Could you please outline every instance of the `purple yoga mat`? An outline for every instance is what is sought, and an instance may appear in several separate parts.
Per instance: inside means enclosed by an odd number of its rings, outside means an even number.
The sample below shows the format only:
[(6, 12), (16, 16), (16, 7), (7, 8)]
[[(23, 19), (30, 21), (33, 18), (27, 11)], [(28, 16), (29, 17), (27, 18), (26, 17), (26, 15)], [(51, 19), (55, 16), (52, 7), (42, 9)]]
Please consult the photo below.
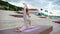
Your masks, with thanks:
[(40, 29), (40, 27), (33, 27), (26, 29), (21, 32), (30, 32), (34, 31), (38, 29)]

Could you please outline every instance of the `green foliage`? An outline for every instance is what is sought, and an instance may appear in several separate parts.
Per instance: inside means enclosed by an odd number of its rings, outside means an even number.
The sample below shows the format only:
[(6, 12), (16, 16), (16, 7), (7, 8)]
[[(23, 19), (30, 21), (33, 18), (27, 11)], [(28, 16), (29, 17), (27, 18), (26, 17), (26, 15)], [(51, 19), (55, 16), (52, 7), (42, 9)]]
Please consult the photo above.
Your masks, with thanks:
[(22, 7), (18, 7), (8, 3), (9, 2), (7, 2), (0, 0), (0, 6), (4, 6), (4, 9), (7, 10), (18, 11), (24, 9)]

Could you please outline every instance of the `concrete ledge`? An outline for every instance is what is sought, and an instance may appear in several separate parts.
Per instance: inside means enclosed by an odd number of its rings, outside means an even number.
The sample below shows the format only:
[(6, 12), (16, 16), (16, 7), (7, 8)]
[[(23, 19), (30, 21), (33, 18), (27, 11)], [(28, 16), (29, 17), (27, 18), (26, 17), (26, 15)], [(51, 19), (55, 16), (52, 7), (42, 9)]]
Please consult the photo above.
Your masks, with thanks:
[(11, 16), (21, 18), (24, 16), (22, 15), (9, 15)]
[(60, 21), (51, 21), (59, 24), (60, 24)]

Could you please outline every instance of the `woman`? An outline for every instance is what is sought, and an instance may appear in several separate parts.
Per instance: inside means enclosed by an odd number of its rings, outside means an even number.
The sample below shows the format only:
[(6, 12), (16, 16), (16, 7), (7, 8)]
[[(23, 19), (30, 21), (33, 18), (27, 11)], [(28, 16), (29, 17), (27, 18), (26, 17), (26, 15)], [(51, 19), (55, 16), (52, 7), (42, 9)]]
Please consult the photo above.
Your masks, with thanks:
[(29, 13), (28, 8), (26, 4), (24, 3), (23, 3), (25, 7), (24, 8), (24, 17), (25, 27), (28, 28), (29, 28), (30, 25), (31, 27), (30, 15), (29, 16), (30, 12)]
[(23, 16), (24, 20), (24, 26), (26, 27), (21, 27), (23, 28), (19, 27), (18, 26), (17, 31), (20, 32), (25, 29), (29, 28), (31, 26), (30, 15), (28, 14), (30, 14), (28, 10), (27, 5), (24, 3), (23, 2), (24, 8), (24, 16), (23, 14), (24, 18)]

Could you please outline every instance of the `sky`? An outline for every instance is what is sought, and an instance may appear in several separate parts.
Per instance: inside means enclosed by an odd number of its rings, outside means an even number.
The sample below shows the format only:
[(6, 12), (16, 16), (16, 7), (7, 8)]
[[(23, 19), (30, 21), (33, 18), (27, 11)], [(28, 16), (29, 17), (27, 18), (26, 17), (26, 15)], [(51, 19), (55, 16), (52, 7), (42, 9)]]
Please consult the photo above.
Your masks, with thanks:
[(20, 6), (23, 7), (23, 4), (21, 4), (25, 2), (28, 6), (29, 7), (35, 7), (41, 9), (42, 8), (48, 10), (60, 10), (60, 0), (3, 0), (6, 1), (16, 6)]

